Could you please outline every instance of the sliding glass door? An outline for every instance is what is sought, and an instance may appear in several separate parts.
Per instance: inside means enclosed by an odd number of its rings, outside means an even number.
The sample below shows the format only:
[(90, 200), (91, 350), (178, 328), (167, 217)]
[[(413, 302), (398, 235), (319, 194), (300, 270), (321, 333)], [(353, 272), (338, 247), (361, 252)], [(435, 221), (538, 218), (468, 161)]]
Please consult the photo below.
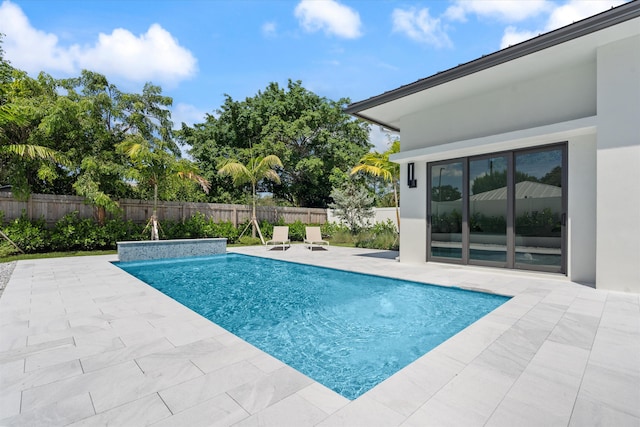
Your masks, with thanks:
[(565, 272), (566, 179), (566, 144), (555, 145), (438, 162), (428, 163), (428, 243), (428, 260), (560, 272)]
[(430, 252), (432, 257), (440, 257), (452, 260), (462, 260), (462, 228), (463, 220), (462, 216), (463, 210), (463, 163), (459, 161), (440, 163), (430, 168), (431, 196), (431, 239)]
[(506, 266), (507, 260), (507, 228), (508, 208), (507, 199), (508, 187), (507, 183), (508, 157), (504, 155), (481, 158), (469, 159), (469, 260), (471, 264), (475, 261), (496, 263), (502, 266)]
[(549, 150), (515, 153), (515, 258), (516, 268), (530, 268), (538, 266), (560, 271), (563, 264), (563, 231), (565, 219), (565, 213), (563, 193), (564, 169), (562, 147)]

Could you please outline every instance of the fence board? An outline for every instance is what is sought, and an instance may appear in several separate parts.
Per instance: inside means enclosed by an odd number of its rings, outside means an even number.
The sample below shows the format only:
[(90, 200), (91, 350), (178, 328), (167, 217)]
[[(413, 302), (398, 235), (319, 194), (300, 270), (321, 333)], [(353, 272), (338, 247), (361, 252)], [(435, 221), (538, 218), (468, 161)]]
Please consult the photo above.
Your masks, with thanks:
[[(85, 199), (79, 196), (34, 194), (26, 201), (15, 200), (11, 193), (0, 191), (0, 209), (3, 213), (6, 222), (20, 217), (24, 212), (30, 220), (44, 219), (48, 227), (53, 226), (58, 220), (67, 214), (77, 211), (80, 218), (95, 218), (95, 208), (85, 203)], [(222, 221), (229, 221), (236, 225), (248, 221), (251, 216), (251, 209), (250, 205), (182, 202), (158, 202), (158, 217), (160, 221), (165, 220), (179, 221), (189, 218), (197, 212), (201, 213), (217, 222)], [(298, 221), (309, 224), (324, 224), (327, 220), (327, 210), (320, 208), (307, 208), (258, 206), (256, 210), (257, 219), (275, 222), (282, 218), (286, 224)], [(130, 220), (139, 224), (145, 224), (153, 212), (153, 201), (130, 199), (122, 199), (118, 201), (122, 212), (123, 220)]]

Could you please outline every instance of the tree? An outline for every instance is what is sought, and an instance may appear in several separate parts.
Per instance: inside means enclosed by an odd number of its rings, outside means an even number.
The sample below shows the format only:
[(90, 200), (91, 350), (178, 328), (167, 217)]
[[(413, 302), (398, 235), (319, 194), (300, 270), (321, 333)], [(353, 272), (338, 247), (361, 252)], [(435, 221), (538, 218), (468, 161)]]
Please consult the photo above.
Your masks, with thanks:
[(462, 196), (461, 192), (456, 188), (451, 185), (444, 185), (440, 186), (432, 186), (432, 200), (440, 202), (451, 201), (459, 200)]
[[(236, 101), (227, 95), (223, 104), (214, 115), (208, 115), (205, 123), (189, 127), (183, 126), (178, 136), (182, 142), (191, 146), (190, 153), (208, 179), (214, 181), (217, 171), (213, 167), (232, 157), (245, 165), (250, 161), (250, 146), (256, 156), (278, 155), (283, 165), (279, 172), (280, 182), (265, 181), (261, 183), (264, 191), (272, 193), (274, 197), (291, 205), (325, 207), (329, 203), (331, 189), (348, 180), (349, 170), (370, 147), (368, 140), (368, 124), (344, 113), (343, 108), (350, 100), (344, 99), (333, 101), (321, 97), (303, 88), (301, 82), (289, 81), (286, 88), (282, 88), (276, 83), (269, 84), (265, 90), (243, 101)], [(214, 196), (238, 198), (238, 192), (228, 186)]]
[(36, 137), (39, 132), (40, 121), (51, 102), (57, 95), (45, 75), (38, 80), (32, 79), (23, 72), (12, 67), (4, 57), (2, 46), (2, 34), (0, 34), (0, 183), (11, 184), (13, 195), (22, 198), (27, 198), (31, 189), (31, 183), (37, 180), (50, 181), (57, 176), (56, 167), (68, 165), (67, 158), (57, 150), (40, 143)]
[(381, 178), (385, 181), (391, 183), (393, 190), (394, 199), (398, 228), (400, 225), (398, 194), (397, 189), (400, 176), (400, 165), (389, 160), (390, 155), (400, 152), (400, 141), (396, 139), (391, 144), (388, 150), (382, 153), (375, 151), (365, 154), (360, 160), (358, 165), (352, 168), (351, 173), (352, 175), (359, 172), (363, 172)]
[(263, 246), (265, 242), (257, 222), (256, 213), (256, 199), (257, 195), (256, 190), (258, 182), (265, 179), (275, 182), (280, 182), (280, 178), (274, 167), (282, 167), (282, 162), (276, 155), (270, 155), (263, 157), (251, 158), (246, 166), (236, 161), (228, 161), (221, 165), (218, 172), (221, 175), (226, 175), (231, 176), (234, 185), (239, 186), (250, 183), (252, 192), (252, 216), (250, 224), (252, 225), (252, 235), (255, 239), (257, 229)]
[(335, 210), (335, 215), (347, 224), (353, 234), (356, 234), (363, 225), (367, 219), (373, 217), (374, 213), (372, 208), (373, 198), (364, 187), (358, 185), (350, 180), (341, 188), (337, 188), (332, 191), (331, 196), (335, 201), (328, 206)]
[(126, 154), (133, 162), (128, 176), (139, 185), (145, 187), (151, 187), (153, 192), (153, 211), (149, 223), (151, 230), (151, 240), (159, 240), (158, 231), (157, 204), (159, 196), (166, 200), (166, 195), (172, 188), (171, 184), (178, 180), (189, 180), (200, 185), (205, 192), (209, 191), (210, 186), (208, 181), (199, 175), (196, 167), (191, 162), (184, 159), (177, 159), (161, 141), (155, 140), (153, 145), (139, 134), (124, 140), (118, 147), (118, 150)]

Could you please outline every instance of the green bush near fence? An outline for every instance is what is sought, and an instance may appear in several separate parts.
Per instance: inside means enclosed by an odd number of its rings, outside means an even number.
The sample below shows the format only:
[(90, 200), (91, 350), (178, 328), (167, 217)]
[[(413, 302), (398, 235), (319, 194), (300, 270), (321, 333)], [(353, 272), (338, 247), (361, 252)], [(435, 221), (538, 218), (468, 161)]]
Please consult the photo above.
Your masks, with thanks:
[[(66, 215), (55, 223), (54, 228), (47, 228), (44, 220), (29, 220), (25, 214), (18, 218), (8, 222), (4, 222), (4, 214), (0, 210), (0, 229), (26, 253), (64, 252), (73, 251), (115, 250), (117, 241), (149, 240), (151, 231), (142, 225), (120, 219), (109, 219), (102, 226), (92, 219), (79, 217), (77, 212)], [(160, 235), (162, 239), (205, 238), (227, 238), (228, 243), (238, 243), (248, 245), (260, 243), (259, 239), (252, 239), (250, 226), (240, 240), (239, 236), (247, 226), (248, 222), (235, 226), (229, 221), (217, 222), (201, 213), (197, 213), (183, 221), (160, 221)], [(377, 224), (353, 236), (345, 225), (330, 223), (320, 225), (323, 237), (335, 243), (354, 244), (358, 247), (397, 250), (398, 246), (397, 232), (393, 223), (389, 220), (388, 223)], [(287, 224), (281, 219), (274, 224), (263, 220), (260, 224), (261, 231), (266, 241), (273, 236), (273, 225), (289, 225), (289, 237), (291, 241), (304, 241), (306, 224), (300, 220)], [(16, 249), (6, 241), (0, 238), (0, 258), (17, 253)]]

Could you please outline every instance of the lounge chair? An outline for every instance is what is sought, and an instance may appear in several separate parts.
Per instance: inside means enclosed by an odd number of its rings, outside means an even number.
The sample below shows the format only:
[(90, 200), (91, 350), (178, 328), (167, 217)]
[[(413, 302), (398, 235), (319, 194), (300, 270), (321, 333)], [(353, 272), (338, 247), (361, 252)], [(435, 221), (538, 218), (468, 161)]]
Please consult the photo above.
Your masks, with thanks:
[(329, 246), (329, 242), (322, 239), (320, 227), (314, 227), (306, 226), (306, 237), (304, 243), (308, 249), (313, 250), (314, 247), (323, 245), (325, 246)]
[(290, 240), (288, 236), (289, 230), (289, 226), (274, 226), (272, 239), (265, 243), (268, 250), (270, 245), (272, 248), (279, 247), (281, 246), (283, 251), (290, 246)]

